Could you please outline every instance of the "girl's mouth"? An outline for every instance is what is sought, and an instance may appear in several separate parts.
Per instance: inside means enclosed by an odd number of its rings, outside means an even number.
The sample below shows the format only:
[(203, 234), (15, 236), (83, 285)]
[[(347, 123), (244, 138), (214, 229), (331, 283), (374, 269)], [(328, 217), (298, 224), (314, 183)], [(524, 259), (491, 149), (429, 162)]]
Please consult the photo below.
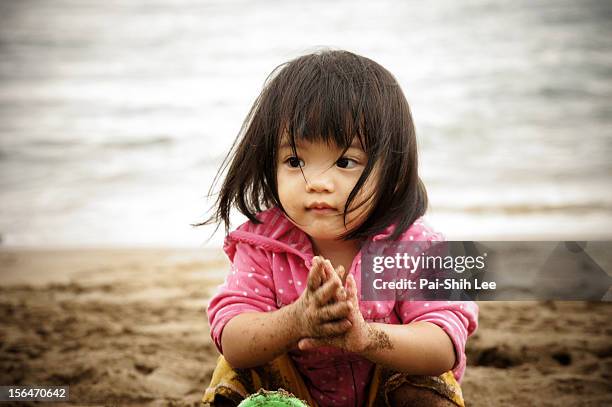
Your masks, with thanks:
[(316, 202), (307, 206), (306, 210), (312, 213), (317, 214), (328, 214), (335, 213), (337, 210), (330, 205), (324, 202)]

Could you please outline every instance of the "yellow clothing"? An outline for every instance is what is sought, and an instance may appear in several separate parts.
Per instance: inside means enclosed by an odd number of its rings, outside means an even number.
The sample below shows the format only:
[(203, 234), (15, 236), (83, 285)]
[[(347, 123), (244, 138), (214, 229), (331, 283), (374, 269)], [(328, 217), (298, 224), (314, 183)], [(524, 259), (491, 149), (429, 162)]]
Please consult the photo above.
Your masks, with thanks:
[[(312, 407), (320, 407), (312, 397), (302, 378), (287, 354), (280, 356), (268, 364), (248, 369), (235, 369), (230, 366), (221, 354), (219, 358), (210, 383), (203, 397), (202, 402), (204, 406), (215, 406), (214, 402), (221, 396), (233, 401), (237, 404), (250, 394), (255, 393), (261, 388), (268, 390), (275, 390), (282, 388), (292, 393)], [(376, 364), (374, 374), (368, 388), (367, 407), (390, 406), (388, 394), (404, 384), (430, 389), (453, 402), (458, 406), (465, 407), (461, 389), (451, 370), (439, 376), (412, 376), (390, 370)]]

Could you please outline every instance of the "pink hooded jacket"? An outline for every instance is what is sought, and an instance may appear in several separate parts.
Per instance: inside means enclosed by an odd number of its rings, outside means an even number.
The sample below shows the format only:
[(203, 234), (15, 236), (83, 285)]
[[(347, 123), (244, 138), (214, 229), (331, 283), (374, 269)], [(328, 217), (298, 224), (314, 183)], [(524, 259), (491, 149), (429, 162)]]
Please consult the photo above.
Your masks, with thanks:
[[(307, 277), (314, 255), (310, 239), (305, 233), (291, 223), (279, 208), (273, 208), (257, 214), (262, 224), (245, 223), (229, 234), (225, 240), (224, 249), (232, 264), (230, 273), (209, 302), (207, 310), (212, 338), (220, 353), (223, 353), (221, 338), (223, 329), (229, 320), (238, 314), (249, 311), (268, 312), (278, 309), (297, 300), (306, 287)], [(313, 397), (322, 405), (363, 405), (375, 364), (359, 355), (332, 347), (323, 347), (315, 350), (303, 351), (296, 349), (288, 353), (301, 374)], [(406, 324), (417, 321), (428, 321), (441, 327), (450, 337), (454, 345), (456, 356), (456, 363), (452, 370), (456, 379), (461, 382), (466, 366), (465, 346), (467, 338), (477, 329), (478, 307), (474, 302), (427, 301), (360, 301), (359, 308), (366, 321), (393, 324)], [(399, 241), (442, 241), (444, 237), (427, 226), (421, 217), (399, 237)], [(360, 251), (355, 258), (350, 270), (355, 279), (359, 296), (361, 292)], [(372, 237), (373, 242), (390, 235), (391, 227), (382, 233)]]

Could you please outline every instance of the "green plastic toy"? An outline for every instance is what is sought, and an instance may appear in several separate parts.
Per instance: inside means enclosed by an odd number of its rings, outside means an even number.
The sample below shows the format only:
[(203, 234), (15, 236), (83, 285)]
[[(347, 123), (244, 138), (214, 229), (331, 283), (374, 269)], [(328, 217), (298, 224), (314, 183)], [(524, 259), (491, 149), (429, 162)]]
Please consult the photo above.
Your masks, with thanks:
[(308, 404), (283, 389), (279, 389), (278, 391), (268, 391), (261, 388), (258, 392), (251, 395), (241, 402), (237, 407), (259, 407), (263, 406), (270, 407), (309, 407)]

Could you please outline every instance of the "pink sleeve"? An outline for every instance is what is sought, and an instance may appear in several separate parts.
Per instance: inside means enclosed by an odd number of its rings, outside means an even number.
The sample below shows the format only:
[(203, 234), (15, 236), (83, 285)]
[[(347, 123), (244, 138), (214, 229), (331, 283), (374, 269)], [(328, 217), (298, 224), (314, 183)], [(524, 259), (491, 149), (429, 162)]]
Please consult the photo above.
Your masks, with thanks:
[(465, 347), (467, 339), (477, 328), (478, 324), (478, 308), (477, 304), (471, 301), (464, 301), (460, 302), (456, 301), (399, 301), (396, 305), (396, 310), (403, 324), (419, 321), (426, 321), (437, 325), (443, 329), (448, 335), (454, 346), (456, 357), (456, 362), (452, 369), (456, 377), (461, 378), (466, 365)]
[[(457, 379), (461, 381), (466, 365), (465, 346), (468, 338), (478, 327), (478, 307), (476, 303), (471, 301), (398, 301), (394, 308), (403, 324), (419, 321), (426, 321), (437, 325), (447, 333), (454, 346), (456, 358), (452, 371)], [(433, 244), (446, 240), (444, 235), (424, 225), (416, 223), (410, 231), (418, 236), (426, 236), (423, 250), (430, 250)], [(435, 254), (440, 250), (444, 250), (444, 246), (433, 247), (429, 254)], [(408, 239), (411, 233), (407, 233)]]
[(237, 243), (236, 250), (230, 272), (222, 285), (218, 287), (217, 292), (209, 301), (207, 311), (210, 328), (211, 337), (220, 353), (223, 353), (221, 342), (222, 331), (229, 320), (239, 314), (246, 312), (266, 312), (277, 309), (275, 291), (272, 276), (272, 271), (265, 253), (261, 250), (244, 243)]

